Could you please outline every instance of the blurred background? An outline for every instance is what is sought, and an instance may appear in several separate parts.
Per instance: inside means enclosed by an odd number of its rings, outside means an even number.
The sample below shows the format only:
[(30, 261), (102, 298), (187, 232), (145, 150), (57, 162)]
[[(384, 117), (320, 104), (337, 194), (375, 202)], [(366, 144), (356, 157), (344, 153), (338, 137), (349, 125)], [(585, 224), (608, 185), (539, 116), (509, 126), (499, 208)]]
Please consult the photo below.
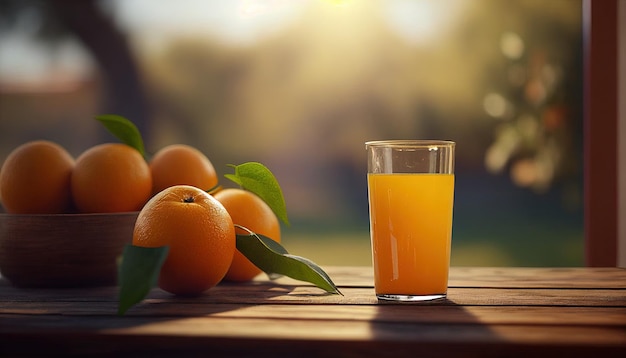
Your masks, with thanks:
[(131, 119), (141, 129), (149, 153), (171, 143), (185, 143), (203, 150), (221, 175), (232, 172), (226, 165), (260, 160), (275, 173), (283, 189), (292, 226), (283, 228), (283, 243), (291, 253), (304, 256), (322, 265), (370, 265), (365, 141), (380, 139), (449, 139), (457, 142), (452, 264), (458, 266), (583, 266), (582, 137), (582, 17), (580, 0), (342, 0), (139, 0), (65, 1), (0, 0), (0, 163), (13, 148), (31, 139), (48, 139), (60, 143), (75, 156), (96, 143), (115, 141), (93, 118), (100, 113), (116, 113)]

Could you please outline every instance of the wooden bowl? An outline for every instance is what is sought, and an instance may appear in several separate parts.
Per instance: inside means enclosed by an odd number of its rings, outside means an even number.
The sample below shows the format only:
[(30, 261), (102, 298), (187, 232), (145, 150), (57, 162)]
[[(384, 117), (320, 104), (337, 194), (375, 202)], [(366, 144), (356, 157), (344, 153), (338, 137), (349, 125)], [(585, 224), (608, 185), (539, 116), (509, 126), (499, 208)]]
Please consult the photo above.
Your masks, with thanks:
[(126, 213), (31, 215), (0, 214), (0, 274), (17, 287), (71, 287), (116, 285), (117, 280), (117, 260), (126, 244), (132, 243), (132, 234), (138, 212)]

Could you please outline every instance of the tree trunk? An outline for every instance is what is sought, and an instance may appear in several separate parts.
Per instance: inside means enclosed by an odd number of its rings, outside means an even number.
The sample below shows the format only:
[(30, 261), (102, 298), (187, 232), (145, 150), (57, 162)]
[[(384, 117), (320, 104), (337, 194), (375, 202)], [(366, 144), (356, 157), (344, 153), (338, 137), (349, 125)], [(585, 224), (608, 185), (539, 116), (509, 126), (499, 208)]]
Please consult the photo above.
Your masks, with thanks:
[(129, 47), (125, 36), (100, 9), (95, 0), (53, 0), (50, 5), (64, 25), (81, 40), (84, 45), (91, 54), (101, 70), (105, 93), (102, 113), (122, 115), (135, 123), (146, 140), (149, 136), (150, 111), (145, 93), (141, 83), (141, 78), (137, 64)]

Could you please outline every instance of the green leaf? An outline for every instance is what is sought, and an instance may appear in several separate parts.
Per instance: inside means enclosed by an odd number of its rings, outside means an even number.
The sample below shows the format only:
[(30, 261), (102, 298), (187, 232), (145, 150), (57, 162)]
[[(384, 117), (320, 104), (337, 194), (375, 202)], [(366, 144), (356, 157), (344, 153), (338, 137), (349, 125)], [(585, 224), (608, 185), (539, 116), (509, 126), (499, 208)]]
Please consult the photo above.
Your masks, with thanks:
[(259, 234), (252, 233), (249, 235), (238, 234), (236, 240), (236, 248), (254, 264), (266, 273), (272, 278), (277, 274), (287, 276), (294, 279), (311, 283), (331, 294), (342, 294), (327, 274), (317, 264), (306, 258), (289, 254), (286, 249), (278, 243), (269, 238)]
[(143, 140), (140, 132), (134, 123), (122, 116), (110, 114), (96, 116), (96, 119), (102, 123), (106, 128), (107, 130), (124, 143), (138, 150), (145, 159), (145, 152)]
[(272, 172), (262, 164), (257, 162), (248, 162), (240, 165), (228, 165), (235, 169), (235, 174), (225, 174), (225, 177), (240, 185), (244, 189), (252, 192), (257, 195), (268, 204), (277, 217), (287, 225), (289, 225), (285, 201), (279, 184)]
[(168, 246), (152, 248), (135, 246), (128, 244), (124, 249), (121, 262), (118, 273), (118, 284), (120, 285), (119, 296), (118, 315), (123, 315), (129, 308), (143, 300), (152, 288), (156, 286), (161, 268), (167, 256), (169, 250)]

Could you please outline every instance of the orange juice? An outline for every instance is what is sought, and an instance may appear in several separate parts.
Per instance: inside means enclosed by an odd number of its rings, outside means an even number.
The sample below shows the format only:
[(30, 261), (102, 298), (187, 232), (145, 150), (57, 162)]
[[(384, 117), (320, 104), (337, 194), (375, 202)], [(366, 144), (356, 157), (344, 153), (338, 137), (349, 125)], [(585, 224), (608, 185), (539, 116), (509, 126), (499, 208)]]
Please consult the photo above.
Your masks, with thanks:
[(445, 295), (447, 290), (451, 240), (454, 184), (454, 174), (370, 174), (368, 178), (372, 247), (375, 275), (375, 288), (377, 296), (388, 294), (413, 296), (428, 295)]

